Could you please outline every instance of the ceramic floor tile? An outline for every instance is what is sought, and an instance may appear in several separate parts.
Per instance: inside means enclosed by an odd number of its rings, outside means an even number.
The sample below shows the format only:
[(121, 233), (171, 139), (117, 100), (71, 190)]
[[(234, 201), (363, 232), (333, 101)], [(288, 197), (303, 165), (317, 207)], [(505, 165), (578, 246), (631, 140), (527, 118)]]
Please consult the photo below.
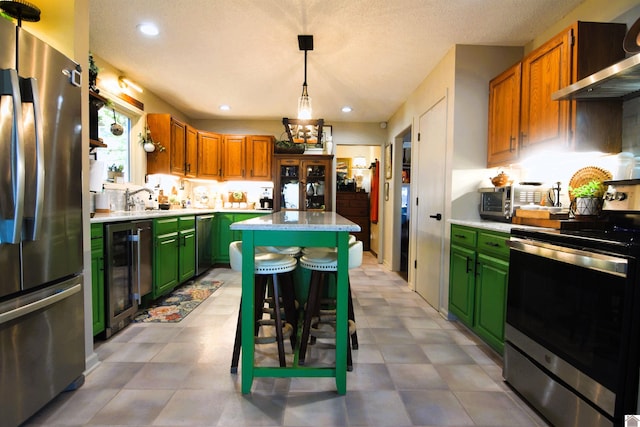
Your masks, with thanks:
[(170, 399), (155, 419), (153, 425), (174, 426), (215, 426), (219, 420), (229, 399), (231, 398), (233, 391), (187, 390), (178, 390)]
[(400, 394), (406, 409), (414, 425), (425, 426), (473, 426), (474, 422), (456, 397), (451, 391), (445, 390), (418, 390), (416, 391), (401, 391)]
[[(241, 372), (231, 375), (230, 367), (241, 289), (241, 274), (226, 268), (215, 268), (208, 275), (225, 283), (180, 323), (133, 323), (106, 341), (96, 340), (95, 351), (101, 363), (87, 376), (84, 386), (74, 392), (62, 393), (23, 426), (71, 427), (82, 426), (202, 427), (273, 426), (299, 427), (306, 426), (484, 426), (509, 425), (507, 419), (524, 426), (545, 426), (544, 422), (502, 381), (502, 359), (459, 323), (449, 321), (430, 306), (395, 273), (387, 271), (370, 253), (364, 253), (362, 267), (350, 271), (360, 349), (353, 350), (354, 370), (347, 373), (347, 395), (337, 395), (335, 378), (255, 378), (249, 396), (241, 393)], [(324, 366), (333, 365), (335, 343), (327, 340), (312, 346), (307, 360)], [(256, 346), (256, 363), (271, 366), (278, 365), (275, 345)], [(288, 364), (293, 361), (289, 344), (285, 346)]]
[(335, 392), (320, 392), (318, 393), (292, 393), (287, 399), (287, 403), (284, 412), (284, 419), (283, 426), (310, 426), (314, 427), (319, 426), (347, 426), (346, 396), (338, 396)]
[(455, 394), (473, 420), (478, 425), (507, 426), (511, 427), (520, 426), (535, 427), (537, 424), (517, 405), (504, 393), (498, 392), (455, 392)]
[(411, 420), (405, 410), (401, 397), (397, 391), (387, 390), (378, 391), (352, 391), (347, 394), (345, 400), (349, 426), (387, 426), (392, 427), (413, 426)]
[(174, 394), (174, 390), (136, 390), (122, 389), (87, 423), (93, 425), (125, 425), (129, 426), (146, 425), (151, 425), (156, 418), (158, 416)]
[(480, 367), (476, 365), (434, 365), (440, 375), (448, 385), (451, 390), (456, 391), (500, 391), (500, 386)]
[(447, 384), (438, 373), (432, 364), (387, 364), (387, 368), (393, 381), (397, 390), (412, 390), (439, 389), (448, 390)]

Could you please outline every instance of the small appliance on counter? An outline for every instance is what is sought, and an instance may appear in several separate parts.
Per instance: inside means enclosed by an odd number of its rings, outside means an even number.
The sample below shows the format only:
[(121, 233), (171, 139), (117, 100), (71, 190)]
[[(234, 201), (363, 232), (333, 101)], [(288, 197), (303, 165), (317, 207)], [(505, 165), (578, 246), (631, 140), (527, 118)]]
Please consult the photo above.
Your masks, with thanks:
[(477, 189), (480, 193), (480, 218), (505, 222), (511, 222), (511, 218), (515, 215), (516, 210), (522, 206), (541, 205), (545, 203), (550, 190), (539, 183), (522, 183), (518, 184), (513, 184), (500, 187), (489, 187)]
[(256, 209), (262, 209), (266, 210), (269, 209), (273, 209), (273, 187), (261, 187), (261, 196), (259, 202), (259, 206), (256, 207)]

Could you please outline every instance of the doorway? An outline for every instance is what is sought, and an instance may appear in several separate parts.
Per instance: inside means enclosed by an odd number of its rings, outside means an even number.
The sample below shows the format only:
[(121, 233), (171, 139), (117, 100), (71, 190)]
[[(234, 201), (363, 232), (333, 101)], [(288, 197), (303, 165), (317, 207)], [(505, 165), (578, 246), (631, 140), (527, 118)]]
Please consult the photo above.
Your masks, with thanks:
[(410, 234), (410, 215), (411, 205), (410, 188), (411, 166), (411, 138), (412, 132), (411, 127), (401, 136), (402, 142), (402, 168), (401, 207), (401, 231), (399, 235), (400, 241), (400, 266), (399, 273), (404, 279), (408, 281), (409, 254)]

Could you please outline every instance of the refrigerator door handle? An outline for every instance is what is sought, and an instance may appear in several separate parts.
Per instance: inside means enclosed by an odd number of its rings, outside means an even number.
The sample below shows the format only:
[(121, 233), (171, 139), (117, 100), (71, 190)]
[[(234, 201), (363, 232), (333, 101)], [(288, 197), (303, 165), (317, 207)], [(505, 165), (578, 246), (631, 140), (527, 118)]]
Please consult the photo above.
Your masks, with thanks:
[[(0, 73), (0, 105), (4, 104), (1, 97), (10, 96), (13, 105), (7, 108), (13, 111), (10, 129), (12, 135), (3, 136), (3, 140), (12, 142), (8, 149), (0, 147), (3, 151), (8, 151), (8, 156), (2, 156), (6, 162), (3, 167), (11, 171), (10, 182), (0, 182), (1, 186), (12, 187), (6, 189), (12, 198), (13, 208), (13, 213), (3, 212), (7, 219), (0, 220), (0, 243), (7, 243), (16, 244), (20, 243), (22, 231), (25, 184), (25, 168), (24, 145), (21, 95), (18, 75), (16, 69), (2, 69)], [(9, 119), (0, 117), (0, 131), (4, 127), (3, 122)]]
[(12, 320), (26, 315), (42, 308), (49, 306), (70, 296), (82, 290), (82, 284), (76, 284), (76, 285), (54, 294), (25, 305), (21, 306), (9, 311), (0, 313), (0, 325), (1, 325)]
[[(26, 227), (27, 234), (23, 240), (37, 240), (42, 226), (42, 222), (44, 199), (45, 162), (44, 155), (43, 124), (42, 105), (40, 101), (38, 83), (35, 78), (23, 78), (21, 81), (21, 95), (23, 104), (32, 104), (33, 110), (33, 123), (35, 139), (36, 169), (36, 182), (33, 224), (31, 227)], [(25, 123), (31, 123), (28, 119)]]

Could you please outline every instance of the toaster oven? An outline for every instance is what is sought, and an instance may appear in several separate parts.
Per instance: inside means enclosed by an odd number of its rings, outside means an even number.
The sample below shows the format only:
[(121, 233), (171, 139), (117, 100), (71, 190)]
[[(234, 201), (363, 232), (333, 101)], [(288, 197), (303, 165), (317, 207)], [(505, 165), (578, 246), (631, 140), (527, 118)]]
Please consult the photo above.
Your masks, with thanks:
[(548, 195), (548, 189), (540, 185), (531, 185), (516, 184), (502, 187), (479, 188), (480, 198), (479, 212), (481, 218), (497, 221), (510, 222), (517, 208), (524, 205), (542, 205), (546, 203)]

